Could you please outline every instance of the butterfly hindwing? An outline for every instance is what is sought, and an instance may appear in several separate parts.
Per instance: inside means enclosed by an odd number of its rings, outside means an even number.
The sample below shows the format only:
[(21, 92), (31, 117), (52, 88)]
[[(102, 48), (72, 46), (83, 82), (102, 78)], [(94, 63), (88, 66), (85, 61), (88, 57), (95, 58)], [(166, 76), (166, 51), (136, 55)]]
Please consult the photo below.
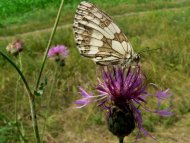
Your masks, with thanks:
[(117, 64), (123, 62), (124, 57), (125, 58), (130, 58), (133, 53), (133, 49), (125, 35), (123, 34), (119, 28), (113, 21), (109, 16), (99, 9), (94, 5), (88, 2), (81, 2), (76, 11), (73, 28), (74, 30), (75, 36), (75, 40), (77, 44), (77, 47), (82, 55), (87, 57), (92, 58), (92, 60), (98, 64), (104, 65), (113, 64)]

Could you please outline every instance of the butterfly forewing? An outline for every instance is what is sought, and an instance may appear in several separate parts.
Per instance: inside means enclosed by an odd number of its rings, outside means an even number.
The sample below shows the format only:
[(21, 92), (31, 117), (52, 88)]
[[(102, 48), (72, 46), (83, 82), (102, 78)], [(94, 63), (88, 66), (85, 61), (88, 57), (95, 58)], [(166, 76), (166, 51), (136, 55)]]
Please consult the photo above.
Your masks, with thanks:
[(83, 1), (79, 5), (76, 11), (73, 27), (75, 35), (75, 40), (77, 44), (77, 47), (82, 55), (87, 57), (92, 58), (92, 60), (98, 64), (104, 65), (115, 64), (121, 64), (124, 60), (125, 59), (130, 59), (133, 54), (133, 49), (125, 35), (123, 34), (119, 28), (113, 21), (110, 17), (101, 10), (99, 9), (94, 5), (88, 2)]

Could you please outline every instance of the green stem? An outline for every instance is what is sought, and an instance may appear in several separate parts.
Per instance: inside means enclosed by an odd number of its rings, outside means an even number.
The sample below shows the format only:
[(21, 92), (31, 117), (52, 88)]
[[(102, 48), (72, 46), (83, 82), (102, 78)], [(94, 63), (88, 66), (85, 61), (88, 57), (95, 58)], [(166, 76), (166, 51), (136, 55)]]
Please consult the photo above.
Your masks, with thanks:
[(27, 81), (21, 71), (13, 61), (1, 51), (0, 50), (0, 55), (2, 55), (2, 57), (6, 59), (16, 70), (20, 76), (22, 80), (23, 81), (27, 91), (29, 94), (30, 95), (32, 95), (32, 93), (30, 89)]
[[(16, 93), (15, 98), (15, 117), (16, 125), (18, 122), (18, 88), (20, 79), (20, 75), (17, 80), (16, 87), (16, 91), (15, 95)], [(18, 132), (19, 130), (19, 125), (17, 125), (17, 127)], [(19, 133), (20, 133), (21, 132), (19, 132)]]
[(39, 86), (42, 73), (44, 68), (48, 53), (49, 50), (54, 36), (55, 34), (56, 29), (59, 21), (63, 5), (64, 1), (65, 0), (62, 0), (59, 8), (57, 16), (55, 21), (54, 26), (51, 33), (50, 38), (48, 42), (46, 50), (44, 56), (40, 71), (37, 81), (36, 86), (36, 92), (38, 90), (38, 86)]
[(36, 140), (36, 143), (40, 143), (41, 142), (40, 139), (39, 131), (38, 126), (36, 113), (35, 100), (34, 95), (33, 94), (29, 96), (29, 100), (31, 112), (32, 119), (34, 132)]
[(119, 137), (119, 143), (124, 143), (124, 137)]
[(55, 85), (57, 77), (58, 65), (56, 65), (56, 68), (54, 74), (55, 72), (54, 77), (50, 91), (50, 92), (47, 104), (47, 110), (45, 114), (45, 121), (42, 133), (42, 140), (43, 142), (44, 134), (46, 129), (47, 121), (48, 114), (50, 111), (49, 112), (50, 108), (51, 99), (54, 89), (55, 89)]
[(29, 101), (31, 112), (33, 127), (36, 140), (37, 143), (40, 143), (40, 138), (38, 128), (37, 120), (36, 116), (35, 101), (35, 97), (32, 93), (29, 87), (28, 83), (26, 79), (19, 68), (17, 66), (11, 59), (2, 52), (0, 50), (0, 55), (2, 55), (2, 57), (6, 59), (16, 70), (20, 76), (25, 86), (26, 90), (28, 94)]
[(27, 141), (22, 133), (20, 129), (20, 127), (18, 123), (16, 123), (17, 129), (19, 133), (19, 135), (20, 135), (23, 142), (26, 143)]
[[(25, 139), (23, 134), (20, 128), (18, 120), (18, 92), (19, 82), (21, 78), (20, 77), (19, 75), (16, 86), (15, 104), (15, 116), (16, 126), (19, 134), (21, 138), (21, 142), (22, 141), (25, 143), (26, 141), (26, 139)], [(20, 68), (20, 69), (22, 73), (22, 65), (21, 54), (18, 55), (19, 60), (18, 64)]]
[(23, 67), (22, 69), (22, 60), (21, 53), (17, 56), (19, 56), (19, 63), (20, 69), (22, 72)]

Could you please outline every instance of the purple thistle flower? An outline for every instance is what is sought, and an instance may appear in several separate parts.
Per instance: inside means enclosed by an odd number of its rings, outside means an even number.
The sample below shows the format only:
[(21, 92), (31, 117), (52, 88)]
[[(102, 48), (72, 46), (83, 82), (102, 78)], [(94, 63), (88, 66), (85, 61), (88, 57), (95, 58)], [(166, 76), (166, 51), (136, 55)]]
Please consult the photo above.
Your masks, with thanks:
[[(107, 119), (109, 128), (112, 133), (116, 135), (120, 138), (122, 138), (132, 132), (136, 125), (140, 132), (147, 136), (147, 135), (153, 137), (142, 127), (143, 121), (141, 112), (140, 107), (146, 111), (150, 112), (155, 113), (162, 116), (168, 116), (172, 115), (170, 108), (161, 110), (159, 110), (160, 105), (162, 100), (166, 99), (168, 97), (172, 95), (167, 93), (169, 89), (163, 91), (159, 89), (156, 94), (153, 95), (148, 93), (147, 88), (152, 84), (148, 84), (146, 80), (146, 76), (141, 72), (140, 66), (136, 65), (138, 66), (133, 67), (129, 67), (128, 71), (126, 71), (126, 68), (118, 67), (114, 67), (110, 69), (108, 68), (103, 70), (103, 79), (102, 81), (98, 79), (98, 84), (96, 89), (100, 95), (94, 96), (86, 92), (85, 90), (80, 87), (80, 92), (84, 98), (77, 100), (75, 103), (79, 106), (76, 108), (81, 108), (87, 105), (92, 102), (96, 102), (100, 108), (101, 107), (109, 112)], [(158, 104), (158, 109), (150, 109), (145, 106), (147, 103), (147, 96), (153, 96), (157, 98)], [(115, 126), (114, 122), (117, 122), (118, 127)], [(156, 87), (156, 85), (153, 86)]]
[(57, 45), (57, 46), (50, 48), (48, 52), (48, 57), (54, 59), (55, 59), (56, 62), (60, 62), (60, 65), (64, 66), (64, 60), (68, 55), (69, 52), (67, 48), (63, 45)]
[(63, 45), (57, 45), (57, 46), (50, 48), (50, 50), (48, 52), (48, 57), (51, 57), (49, 58), (54, 57), (58, 56), (62, 59), (66, 58), (68, 56), (68, 52), (67, 48)]

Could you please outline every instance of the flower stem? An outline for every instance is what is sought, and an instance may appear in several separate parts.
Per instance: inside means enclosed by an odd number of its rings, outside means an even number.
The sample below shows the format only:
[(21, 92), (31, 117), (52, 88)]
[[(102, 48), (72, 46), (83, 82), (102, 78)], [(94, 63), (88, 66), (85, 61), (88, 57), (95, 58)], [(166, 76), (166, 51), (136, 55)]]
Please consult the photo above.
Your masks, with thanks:
[(22, 80), (23, 81), (27, 91), (30, 96), (32, 93), (29, 87), (28, 83), (26, 79), (19, 68), (18, 67), (12, 60), (1, 51), (0, 50), (0, 55), (2, 55), (2, 57), (8, 61), (16, 70), (20, 76)]
[(119, 137), (119, 143), (124, 143), (124, 137)]
[(25, 77), (21, 71), (13, 61), (7, 56), (2, 52), (0, 50), (0, 55), (2, 55), (2, 57), (8, 61), (16, 70), (20, 76), (25, 86), (26, 90), (28, 94), (28, 96), (30, 107), (32, 119), (33, 127), (36, 140), (36, 143), (40, 143), (40, 138), (38, 128), (37, 120), (36, 116), (35, 101), (35, 97), (32, 93), (30, 89), (27, 81)]
[[(15, 120), (17, 129), (19, 134), (21, 138), (21, 141), (25, 143), (26, 142), (26, 138), (25, 140), (23, 133), (20, 128), (20, 126), (18, 120), (18, 93), (19, 83), (21, 79), (20, 75), (17, 80), (16, 87), (16, 91), (15, 95), (16, 93), (15, 98)], [(18, 64), (20, 68), (20, 69), (22, 73), (22, 65), (21, 54), (19, 54), (18, 57), (19, 59)]]
[(64, 1), (65, 0), (62, 0), (58, 11), (57, 16), (55, 21), (54, 26), (51, 33), (47, 46), (44, 56), (40, 71), (37, 81), (36, 86), (36, 90), (35, 88), (36, 92), (38, 90), (38, 86), (39, 86), (42, 73), (44, 68), (48, 53), (49, 50), (54, 36), (55, 34), (56, 29), (59, 21), (63, 5)]
[(49, 114), (51, 107), (50, 109), (50, 105), (52, 98), (51, 100), (53, 92), (55, 88), (54, 89), (55, 85), (56, 81), (57, 81), (57, 77), (58, 65), (56, 65), (56, 68), (54, 74), (54, 79), (53, 79), (50, 91), (47, 103), (47, 109), (45, 114), (45, 118), (44, 125), (42, 131), (42, 138), (41, 136), (43, 142), (44, 135), (46, 128), (47, 124), (48, 112)]
[(29, 100), (31, 112), (32, 119), (34, 132), (36, 139), (36, 143), (40, 143), (41, 141), (40, 142), (40, 137), (39, 133), (37, 120), (36, 111), (35, 102), (35, 98), (33, 97), (35, 97), (32, 93), (29, 97)]

